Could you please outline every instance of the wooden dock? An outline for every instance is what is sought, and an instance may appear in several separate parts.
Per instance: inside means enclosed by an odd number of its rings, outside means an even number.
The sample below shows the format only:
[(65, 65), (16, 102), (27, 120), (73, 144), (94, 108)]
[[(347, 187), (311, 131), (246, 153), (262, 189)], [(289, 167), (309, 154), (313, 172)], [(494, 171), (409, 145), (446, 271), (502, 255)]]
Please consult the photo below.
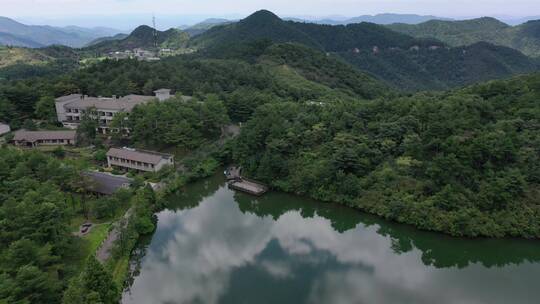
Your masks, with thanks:
[(231, 189), (247, 193), (253, 195), (258, 196), (262, 195), (268, 191), (268, 187), (265, 185), (255, 181), (247, 179), (242, 177), (240, 173), (242, 168), (232, 167), (225, 171), (225, 174), (228, 180), (228, 185)]

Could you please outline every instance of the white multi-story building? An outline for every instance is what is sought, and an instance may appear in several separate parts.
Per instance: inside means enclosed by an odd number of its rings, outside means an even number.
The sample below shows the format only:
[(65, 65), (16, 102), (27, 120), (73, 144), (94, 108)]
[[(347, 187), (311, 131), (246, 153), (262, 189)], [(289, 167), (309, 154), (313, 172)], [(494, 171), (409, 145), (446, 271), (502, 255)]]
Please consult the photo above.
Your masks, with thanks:
[(143, 104), (154, 101), (165, 101), (171, 97), (170, 90), (166, 89), (155, 90), (155, 96), (129, 95), (122, 97), (114, 96), (110, 98), (98, 97), (90, 97), (86, 95), (74, 94), (57, 98), (55, 103), (56, 107), (57, 118), (66, 128), (75, 129), (77, 128), (87, 111), (91, 109), (95, 110), (95, 114), (99, 124), (98, 131), (105, 134), (109, 131), (113, 119), (116, 114), (120, 112), (130, 113), (136, 105)]

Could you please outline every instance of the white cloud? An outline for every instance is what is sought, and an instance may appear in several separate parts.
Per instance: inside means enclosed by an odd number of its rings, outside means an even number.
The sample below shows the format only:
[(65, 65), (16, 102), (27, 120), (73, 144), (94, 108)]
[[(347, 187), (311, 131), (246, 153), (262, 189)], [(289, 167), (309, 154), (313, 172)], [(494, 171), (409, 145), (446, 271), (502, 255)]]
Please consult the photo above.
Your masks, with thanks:
[[(193, 209), (176, 212), (167, 211), (160, 214), (158, 230), (143, 262), (141, 273), (135, 280), (131, 294), (124, 296), (124, 304), (151, 303), (218, 303), (227, 292), (237, 270), (266, 272), (269, 277), (281, 281), (305, 280), (309, 287), (307, 300), (311, 303), (429, 303), (453, 304), (458, 303), (532, 303), (531, 292), (535, 292), (535, 277), (540, 271), (540, 264), (523, 264), (490, 269), (475, 263), (463, 269), (450, 268), (440, 269), (424, 265), (421, 260), (422, 252), (416, 249), (398, 255), (392, 249), (392, 239), (377, 234), (377, 225), (366, 227), (360, 224), (355, 228), (342, 233), (335, 231), (329, 220), (316, 215), (310, 218), (303, 218), (299, 211), (290, 211), (282, 215), (275, 221), (271, 218), (242, 213), (234, 201), (232, 192), (222, 187), (214, 196), (204, 199), (202, 203)], [(299, 269), (307, 269), (316, 275), (303, 276)], [(274, 254), (268, 254), (267, 250), (273, 250)]]

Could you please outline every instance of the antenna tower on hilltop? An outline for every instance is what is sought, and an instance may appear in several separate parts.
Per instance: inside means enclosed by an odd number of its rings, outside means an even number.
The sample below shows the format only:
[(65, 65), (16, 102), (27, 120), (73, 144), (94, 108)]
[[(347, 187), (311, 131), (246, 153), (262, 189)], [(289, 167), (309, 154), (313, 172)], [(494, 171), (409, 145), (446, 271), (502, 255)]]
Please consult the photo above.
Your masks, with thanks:
[(154, 48), (157, 49), (158, 43), (157, 39), (158, 37), (156, 25), (156, 19), (154, 13), (152, 17), (153, 28), (154, 30), (153, 29)]

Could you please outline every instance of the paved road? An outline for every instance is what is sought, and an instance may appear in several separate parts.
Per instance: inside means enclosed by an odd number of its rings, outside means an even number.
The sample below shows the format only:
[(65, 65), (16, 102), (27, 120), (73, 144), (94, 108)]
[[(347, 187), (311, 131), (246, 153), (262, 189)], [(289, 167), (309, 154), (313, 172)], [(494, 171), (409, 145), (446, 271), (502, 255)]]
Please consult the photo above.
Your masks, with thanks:
[[(96, 253), (96, 257), (99, 261), (103, 263), (109, 259), (112, 253), (112, 248), (113, 250), (114, 245), (120, 234), (121, 229), (120, 224), (123, 222), (125, 227), (127, 225), (132, 212), (132, 208), (130, 208), (125, 214), (122, 219), (116, 222), (111, 230), (109, 234)], [(124, 219), (125, 221), (121, 221)]]

